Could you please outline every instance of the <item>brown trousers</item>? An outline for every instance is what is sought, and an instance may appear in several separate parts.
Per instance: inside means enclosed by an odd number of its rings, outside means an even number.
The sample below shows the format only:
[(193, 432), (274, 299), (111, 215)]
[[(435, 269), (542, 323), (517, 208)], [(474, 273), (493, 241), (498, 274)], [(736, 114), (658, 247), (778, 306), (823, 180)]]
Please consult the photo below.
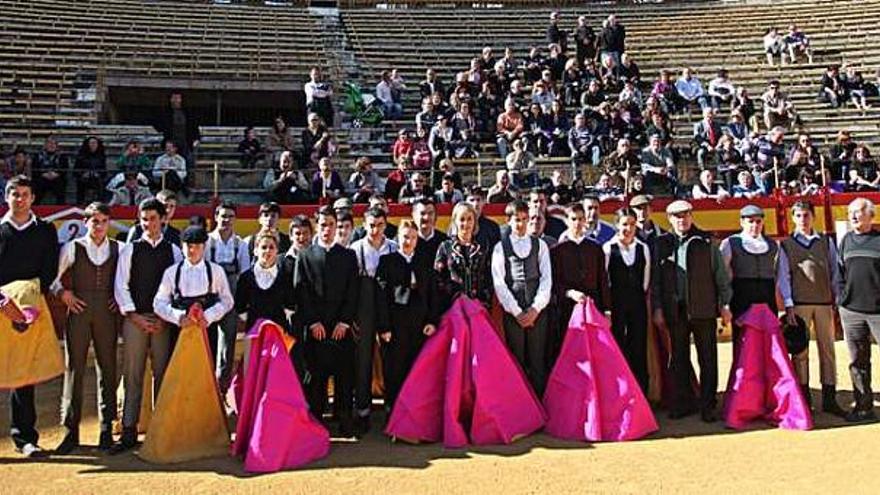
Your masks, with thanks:
[[(834, 315), (831, 305), (795, 305), (794, 310), (795, 314), (804, 320), (814, 336), (818, 348), (821, 380), (821, 385), (837, 385), (836, 369)], [(809, 346), (805, 350), (794, 356), (793, 364), (801, 384), (809, 384)]]

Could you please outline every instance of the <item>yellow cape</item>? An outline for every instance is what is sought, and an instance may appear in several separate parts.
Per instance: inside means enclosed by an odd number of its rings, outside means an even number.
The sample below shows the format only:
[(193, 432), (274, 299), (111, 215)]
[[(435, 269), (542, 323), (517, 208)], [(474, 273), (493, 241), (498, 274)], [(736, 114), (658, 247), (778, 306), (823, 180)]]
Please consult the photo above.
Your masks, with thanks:
[(188, 325), (182, 329), (161, 385), (156, 405), (143, 446), (138, 455), (146, 461), (159, 464), (182, 462), (204, 458), (227, 455), (230, 448), (229, 433), (215, 378), (205, 329), (197, 325)]
[(45, 299), (40, 292), (40, 284), (38, 279), (12, 282), (0, 288), (3, 293), (17, 303), (20, 307), (35, 306), (39, 309), (39, 316), (24, 333), (18, 332), (12, 326), (12, 322), (7, 318), (0, 315), (0, 389), (12, 389), (47, 381), (63, 373), (64, 365), (60, 344), (56, 335), (50, 311)]

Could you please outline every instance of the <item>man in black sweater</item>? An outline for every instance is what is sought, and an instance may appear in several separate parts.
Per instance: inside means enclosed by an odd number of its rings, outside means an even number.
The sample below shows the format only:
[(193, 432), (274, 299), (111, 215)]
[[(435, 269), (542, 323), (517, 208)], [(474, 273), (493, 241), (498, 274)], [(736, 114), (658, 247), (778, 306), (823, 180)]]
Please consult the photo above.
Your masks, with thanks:
[[(28, 177), (22, 175), (11, 178), (6, 184), (4, 195), (9, 210), (0, 220), (0, 286), (17, 281), (38, 278), (40, 282), (40, 290), (46, 294), (57, 275), (59, 250), (57, 234), (55, 227), (39, 218), (32, 212), (31, 207), (35, 199), (32, 183)], [(30, 458), (42, 455), (42, 451), (38, 445), (39, 435), (35, 427), (36, 415), (33, 384), (12, 390), (10, 395), (11, 415), (11, 436), (17, 451)]]
[(846, 416), (846, 420), (851, 422), (872, 421), (877, 418), (873, 410), (873, 395), (871, 385), (871, 336), (880, 343), (880, 233), (872, 229), (872, 223), (875, 213), (875, 206), (869, 199), (857, 198), (848, 205), (848, 217), (852, 230), (841, 239), (839, 254), (840, 276), (838, 282), (838, 306), (851, 361), (849, 368), (853, 385), (854, 407)]
[(315, 243), (300, 252), (296, 260), (294, 279), (294, 290), (298, 300), (301, 321), (307, 330), (305, 345), (306, 358), (312, 378), (308, 387), (308, 399), (312, 413), (321, 419), (327, 400), (327, 383), (330, 376), (334, 377), (335, 408), (338, 414), (340, 436), (347, 437), (353, 436), (352, 410), (355, 346), (351, 328), (357, 312), (358, 295), (357, 288), (358, 263), (354, 252), (334, 242), (336, 231), (336, 211), (328, 206), (320, 209), (317, 215), (318, 236)]

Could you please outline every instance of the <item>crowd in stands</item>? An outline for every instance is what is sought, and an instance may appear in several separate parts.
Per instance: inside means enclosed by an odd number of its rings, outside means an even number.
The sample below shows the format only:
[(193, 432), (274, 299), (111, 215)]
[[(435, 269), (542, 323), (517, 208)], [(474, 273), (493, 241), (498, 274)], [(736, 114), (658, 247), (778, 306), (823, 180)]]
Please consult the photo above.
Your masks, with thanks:
[[(420, 83), (408, 85), (397, 69), (383, 70), (375, 87), (375, 103), (399, 131), (388, 152), (391, 168), (377, 171), (369, 157), (353, 157), (353, 163), (341, 163), (333, 130), (340, 117), (334, 109), (334, 85), (314, 67), (305, 86), (307, 125), (297, 136), (282, 116), (276, 118), (264, 139), (251, 127), (246, 128), (237, 148), (241, 168), (267, 170), (263, 182), (268, 199), (284, 204), (301, 204), (347, 197), (360, 204), (378, 192), (393, 202), (424, 196), (455, 202), (462, 198), (463, 184), (455, 162), (490, 164), (488, 176), (501, 167), (493, 188), (505, 183), (496, 202), (506, 203), (520, 191), (540, 186), (552, 193), (559, 188), (579, 194), (591, 192), (608, 199), (643, 193), (681, 197), (753, 197), (768, 194), (776, 188), (790, 194), (812, 194), (826, 187), (835, 192), (878, 190), (880, 178), (869, 149), (842, 130), (835, 145), (824, 150), (811, 140), (800, 114), (778, 80), (769, 81), (763, 94), (755, 99), (722, 68), (704, 81), (693, 69), (661, 70), (654, 80), (642, 73), (635, 58), (626, 51), (627, 29), (611, 14), (596, 31), (582, 15), (570, 32), (554, 11), (546, 31), (546, 46), (533, 46), (522, 60), (508, 47), (499, 58), (488, 46), (448, 83), (431, 67)], [(130, 205), (162, 188), (186, 194), (192, 183), (193, 152), (200, 143), (198, 122), (188, 116), (179, 92), (170, 95), (168, 109), (153, 126), (164, 135), (163, 154), (147, 158), (139, 141), (130, 141), (119, 158), (107, 157), (100, 136), (88, 136), (73, 157), (59, 151), (57, 141), (50, 135), (41, 151), (31, 152), (17, 147), (5, 161), (1, 180), (21, 173), (34, 176), (39, 202), (64, 202), (69, 168), (75, 169), (77, 204), (98, 200)], [(866, 81), (858, 67), (831, 65), (822, 77), (817, 97), (832, 107), (851, 105), (863, 112), (871, 107), (867, 99), (878, 96), (877, 85)], [(814, 59), (809, 37), (792, 23), (785, 36), (773, 27), (763, 39), (768, 64), (789, 65)], [(693, 122), (692, 136), (675, 135), (673, 117)], [(407, 108), (407, 93), (419, 94), (420, 108)], [(685, 172), (693, 162), (699, 169), (693, 178)]]

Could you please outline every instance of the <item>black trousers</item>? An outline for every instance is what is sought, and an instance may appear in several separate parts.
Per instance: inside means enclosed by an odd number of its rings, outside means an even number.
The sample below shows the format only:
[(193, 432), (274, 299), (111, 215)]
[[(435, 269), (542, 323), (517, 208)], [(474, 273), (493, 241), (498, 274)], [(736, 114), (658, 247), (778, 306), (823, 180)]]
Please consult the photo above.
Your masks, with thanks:
[(319, 341), (312, 339), (307, 340), (305, 346), (306, 358), (309, 365), (311, 378), (307, 388), (309, 406), (313, 414), (320, 419), (327, 406), (327, 387), (330, 376), (334, 377), (334, 410), (339, 415), (337, 419), (343, 420), (350, 419), (352, 408), (352, 397), (354, 377), (355, 343), (350, 335), (339, 341), (332, 340), (328, 336), (325, 340)]
[(425, 340), (423, 332), (423, 326), (415, 326), (404, 328), (396, 328), (392, 330), (392, 340), (382, 346), (383, 354), (383, 364), (385, 391), (385, 408), (387, 412), (391, 410), (402, 387), (418, 355)]
[(525, 329), (520, 326), (513, 315), (505, 312), (503, 320), (503, 325), (506, 343), (509, 349), (521, 366), (538, 397), (543, 397), (547, 379), (546, 351), (547, 339), (547, 312), (543, 310), (532, 328)]
[(36, 445), (39, 439), (39, 434), (36, 429), (35, 387), (31, 385), (12, 390), (10, 395), (11, 417), (11, 424), (10, 435), (16, 447), (21, 448), (26, 444), (30, 443)]
[(647, 308), (644, 294), (631, 294), (632, 301), (640, 300), (642, 304), (621, 305), (612, 309), (612, 333), (633, 374), (638, 382), (643, 392), (647, 395), (649, 382), (647, 363)]
[[(679, 307), (675, 318), (670, 318), (667, 314), (667, 322), (670, 328), (673, 355), (671, 365), (674, 381), (674, 393), (673, 410), (687, 410), (696, 405), (703, 410), (715, 409), (718, 380), (717, 337), (716, 327), (717, 323), (715, 319), (688, 319), (686, 308)], [(700, 369), (700, 395), (698, 403), (691, 384), (690, 341), (692, 335), (696, 347)]]

